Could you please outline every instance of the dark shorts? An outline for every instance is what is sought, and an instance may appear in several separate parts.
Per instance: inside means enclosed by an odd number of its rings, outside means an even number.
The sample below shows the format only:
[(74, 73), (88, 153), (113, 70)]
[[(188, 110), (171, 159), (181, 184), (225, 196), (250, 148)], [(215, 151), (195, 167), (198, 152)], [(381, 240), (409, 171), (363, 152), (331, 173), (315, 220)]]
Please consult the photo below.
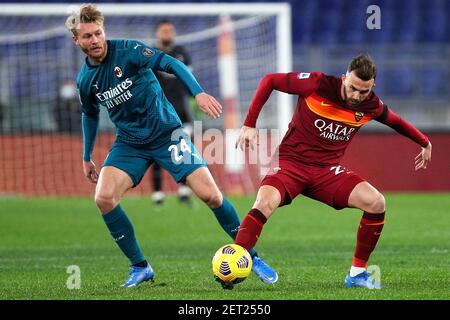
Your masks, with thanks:
[(348, 199), (351, 192), (358, 183), (366, 181), (357, 174), (340, 165), (332, 165), (325, 167), (321, 167), (309, 165), (290, 159), (288, 160), (280, 158), (278, 167), (281, 169), (278, 172), (276, 167), (270, 169), (269, 174), (265, 176), (260, 185), (269, 185), (277, 188), (281, 196), (281, 201), (280, 206), (290, 204), (297, 195), (301, 194), (326, 204), (338, 210), (348, 207)]
[(207, 165), (193, 143), (191, 141), (188, 135), (174, 135), (178, 138), (172, 141), (170, 136), (166, 142), (156, 148), (149, 144), (141, 145), (130, 144), (118, 141), (115, 141), (102, 166), (113, 166), (127, 173), (133, 181), (134, 186), (138, 185), (143, 177), (149, 166), (155, 162), (168, 171), (173, 177), (176, 182), (185, 182), (186, 177), (197, 169)]

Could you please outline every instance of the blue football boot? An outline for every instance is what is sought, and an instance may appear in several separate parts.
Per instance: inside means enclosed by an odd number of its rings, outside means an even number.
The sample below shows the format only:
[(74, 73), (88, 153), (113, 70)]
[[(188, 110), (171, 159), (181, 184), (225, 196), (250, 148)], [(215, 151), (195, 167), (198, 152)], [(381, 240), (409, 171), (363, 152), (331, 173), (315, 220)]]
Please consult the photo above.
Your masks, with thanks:
[(154, 272), (150, 265), (149, 264), (145, 267), (132, 266), (130, 271), (129, 278), (120, 286), (123, 287), (134, 287), (145, 281), (149, 281), (153, 282)]
[(381, 289), (381, 285), (374, 280), (376, 279), (371, 279), (371, 278), (368, 272), (365, 271), (353, 277), (351, 277), (349, 273), (347, 275), (345, 279), (345, 286), (348, 287), (361, 287), (371, 289)]
[(276, 283), (278, 279), (278, 275), (276, 271), (269, 266), (263, 259), (257, 256), (254, 256), (253, 259), (252, 270), (263, 282), (268, 283)]

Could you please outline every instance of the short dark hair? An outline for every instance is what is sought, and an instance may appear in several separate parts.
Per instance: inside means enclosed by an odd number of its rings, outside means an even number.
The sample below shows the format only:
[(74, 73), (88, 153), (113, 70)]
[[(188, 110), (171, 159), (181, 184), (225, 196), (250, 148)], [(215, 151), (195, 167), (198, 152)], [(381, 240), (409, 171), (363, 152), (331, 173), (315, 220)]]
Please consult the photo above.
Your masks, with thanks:
[(169, 24), (174, 25), (172, 21), (168, 19), (162, 19), (158, 21), (155, 26), (155, 31), (158, 30), (159, 27), (164, 24)]
[(362, 80), (365, 81), (371, 80), (376, 78), (376, 74), (377, 72), (376, 67), (372, 59), (369, 55), (358, 55), (357, 57), (353, 58), (348, 67), (347, 72), (351, 73), (350, 72), (354, 71), (356, 76)]

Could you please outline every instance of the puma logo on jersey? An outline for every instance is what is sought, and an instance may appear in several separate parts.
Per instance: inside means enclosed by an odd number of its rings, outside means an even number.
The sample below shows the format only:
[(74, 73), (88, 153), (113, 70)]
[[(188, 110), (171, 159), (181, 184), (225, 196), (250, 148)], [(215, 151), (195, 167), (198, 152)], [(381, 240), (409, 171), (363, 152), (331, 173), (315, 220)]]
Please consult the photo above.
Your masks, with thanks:
[(140, 44), (136, 44), (133, 48), (134, 49), (136, 49), (141, 46)]

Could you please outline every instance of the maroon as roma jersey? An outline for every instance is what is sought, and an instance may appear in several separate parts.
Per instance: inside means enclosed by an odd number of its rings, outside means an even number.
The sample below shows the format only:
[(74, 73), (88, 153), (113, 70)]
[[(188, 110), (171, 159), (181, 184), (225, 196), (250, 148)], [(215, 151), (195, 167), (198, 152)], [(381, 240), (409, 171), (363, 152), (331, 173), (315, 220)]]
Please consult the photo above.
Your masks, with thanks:
[(313, 73), (287, 73), (287, 83), (289, 91), (299, 95), (294, 115), (287, 132), (281, 143), (279, 150), (280, 157), (294, 158), (302, 162), (322, 166), (339, 163), (347, 147), (359, 129), (366, 123), (382, 114), (384, 107), (380, 99), (372, 92), (368, 98), (358, 106), (358, 111), (345, 107), (341, 95), (342, 79), (315, 72)]

